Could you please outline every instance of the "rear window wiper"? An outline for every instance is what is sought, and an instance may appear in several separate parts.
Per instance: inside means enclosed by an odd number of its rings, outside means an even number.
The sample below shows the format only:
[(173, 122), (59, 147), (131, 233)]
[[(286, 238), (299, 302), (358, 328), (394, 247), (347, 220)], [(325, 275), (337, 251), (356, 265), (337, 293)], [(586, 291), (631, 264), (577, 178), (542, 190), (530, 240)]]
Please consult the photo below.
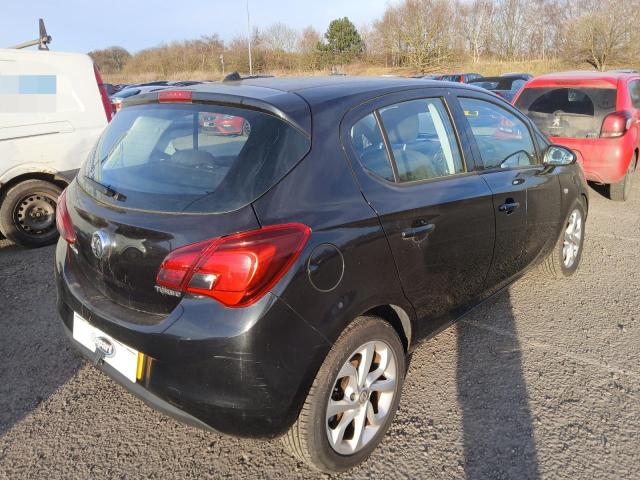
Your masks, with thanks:
[(95, 188), (103, 194), (109, 197), (113, 198), (118, 201), (126, 201), (126, 196), (118, 192), (110, 186), (105, 185), (86, 175), (85, 174), (84, 178), (94, 185)]

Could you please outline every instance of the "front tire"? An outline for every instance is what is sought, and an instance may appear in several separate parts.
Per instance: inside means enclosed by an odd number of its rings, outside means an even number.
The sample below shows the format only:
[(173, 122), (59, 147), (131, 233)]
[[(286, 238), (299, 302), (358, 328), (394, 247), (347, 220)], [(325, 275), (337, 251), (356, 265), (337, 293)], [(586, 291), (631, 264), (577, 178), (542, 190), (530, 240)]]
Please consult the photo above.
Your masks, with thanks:
[(28, 180), (19, 183), (10, 188), (3, 197), (0, 204), (0, 230), (8, 239), (21, 246), (32, 248), (48, 245), (56, 242), (58, 238), (55, 220), (56, 202), (62, 190), (59, 186), (43, 180)]
[(577, 270), (580, 263), (583, 249), (584, 241), (586, 218), (586, 208), (582, 200), (576, 200), (571, 207), (565, 220), (562, 232), (553, 250), (542, 263), (541, 268), (545, 272), (551, 277), (560, 278), (571, 276)]
[(392, 326), (381, 318), (370, 316), (363, 316), (356, 319), (346, 328), (330, 350), (317, 375), (297, 420), (282, 440), (288, 450), (295, 456), (317, 470), (329, 473), (343, 472), (361, 463), (368, 457), (381, 441), (393, 420), (399, 403), (406, 365), (405, 353), (401, 340)]

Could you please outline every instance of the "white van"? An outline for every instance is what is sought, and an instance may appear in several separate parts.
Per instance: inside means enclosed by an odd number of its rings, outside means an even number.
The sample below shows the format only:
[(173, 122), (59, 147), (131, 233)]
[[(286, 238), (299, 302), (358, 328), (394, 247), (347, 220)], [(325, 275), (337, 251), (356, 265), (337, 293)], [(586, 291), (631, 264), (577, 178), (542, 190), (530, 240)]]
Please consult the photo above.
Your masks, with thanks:
[(55, 221), (56, 200), (62, 190), (73, 177), (96, 143), (99, 136), (111, 117), (111, 108), (98, 70), (89, 56), (82, 54), (34, 50), (0, 49), (0, 233), (16, 243), (30, 247), (37, 247), (55, 242), (58, 236)]

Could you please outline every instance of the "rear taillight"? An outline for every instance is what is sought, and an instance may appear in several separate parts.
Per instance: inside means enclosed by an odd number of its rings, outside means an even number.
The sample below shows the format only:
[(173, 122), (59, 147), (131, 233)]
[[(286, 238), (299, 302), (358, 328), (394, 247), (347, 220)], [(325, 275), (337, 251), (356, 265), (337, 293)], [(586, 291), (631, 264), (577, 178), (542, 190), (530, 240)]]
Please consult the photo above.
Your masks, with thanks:
[(108, 96), (102, 80), (101, 75), (98, 68), (96, 64), (94, 64), (94, 72), (97, 85), (99, 89), (103, 106), (108, 122), (112, 120), (112, 111)]
[(166, 90), (158, 92), (158, 103), (192, 103), (192, 92), (187, 90)]
[(76, 241), (76, 236), (67, 207), (66, 198), (66, 188), (58, 198), (56, 210), (56, 225), (61, 237), (70, 244), (74, 244)]
[(632, 117), (630, 113), (625, 111), (620, 111), (608, 114), (603, 121), (600, 134), (600, 138), (614, 138), (623, 136), (630, 127), (632, 122)]
[(155, 279), (159, 287), (181, 292), (209, 296), (229, 307), (239, 307), (251, 304), (259, 299), (277, 283), (298, 257), (311, 232), (310, 228), (302, 224), (293, 223), (272, 226), (188, 245), (172, 251), (164, 260)]

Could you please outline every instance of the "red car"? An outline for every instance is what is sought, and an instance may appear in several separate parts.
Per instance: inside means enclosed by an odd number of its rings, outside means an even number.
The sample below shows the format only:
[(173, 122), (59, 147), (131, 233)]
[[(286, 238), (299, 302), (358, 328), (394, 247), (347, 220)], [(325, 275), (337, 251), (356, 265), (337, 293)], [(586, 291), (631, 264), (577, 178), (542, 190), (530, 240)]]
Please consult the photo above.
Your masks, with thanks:
[(640, 75), (632, 72), (587, 72), (580, 71), (544, 75), (533, 79), (526, 83), (514, 100), (514, 104), (534, 121), (543, 133), (549, 136), (551, 141), (571, 148), (575, 152), (588, 180), (608, 185), (610, 199), (624, 201), (629, 197), (632, 177), (637, 165), (640, 142)]
[(250, 132), (250, 124), (243, 117), (211, 113), (212, 114), (201, 115), (200, 120), (201, 127), (206, 131), (218, 135), (232, 135), (236, 136), (243, 135), (248, 136)]

